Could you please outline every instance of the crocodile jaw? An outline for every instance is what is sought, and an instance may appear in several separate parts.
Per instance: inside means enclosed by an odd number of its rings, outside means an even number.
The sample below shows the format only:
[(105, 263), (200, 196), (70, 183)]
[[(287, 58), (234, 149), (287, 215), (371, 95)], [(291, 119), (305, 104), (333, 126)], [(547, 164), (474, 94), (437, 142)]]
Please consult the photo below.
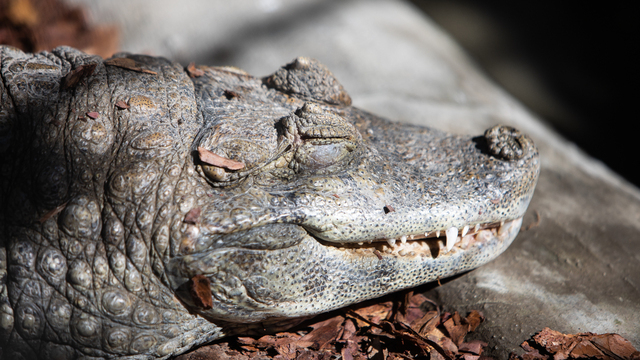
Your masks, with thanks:
[[(201, 273), (210, 279), (213, 296), (213, 308), (197, 310), (204, 316), (233, 323), (248, 323), (268, 320), (310, 316), (357, 302), (464, 272), (485, 264), (501, 254), (514, 240), (523, 220), (519, 218), (489, 230), (481, 230), (474, 235), (467, 234), (469, 241), (460, 241), (448, 252), (444, 239), (428, 240), (409, 240), (391, 247), (384, 241), (363, 246), (339, 247), (318, 241), (308, 234), (297, 245), (282, 249), (268, 251), (236, 248), (227, 248), (174, 258), (169, 273), (173, 274), (171, 281), (178, 284), (186, 282), (190, 274)], [(183, 286), (178, 292), (187, 304), (197, 308)]]

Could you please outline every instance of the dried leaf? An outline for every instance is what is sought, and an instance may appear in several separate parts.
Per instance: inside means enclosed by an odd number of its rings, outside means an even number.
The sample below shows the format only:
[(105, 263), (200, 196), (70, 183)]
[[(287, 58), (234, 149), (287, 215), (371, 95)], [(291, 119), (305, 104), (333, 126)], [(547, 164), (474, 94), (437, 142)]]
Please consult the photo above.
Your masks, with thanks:
[(640, 360), (640, 352), (636, 350), (630, 342), (616, 333), (612, 334), (594, 335), (591, 340), (601, 351), (610, 353), (622, 358), (627, 359), (625, 358), (631, 359)]
[(336, 316), (312, 325), (313, 330), (301, 338), (298, 342), (308, 342), (314, 344), (313, 347), (319, 350), (327, 348), (329, 343), (337, 339), (341, 326), (344, 321), (344, 317), (340, 316)]
[(231, 100), (235, 98), (239, 98), (240, 96), (240, 94), (234, 91), (228, 90), (224, 90), (223, 94), (227, 100)]
[(478, 355), (474, 355), (466, 353), (464, 354), (462, 354), (462, 359), (465, 360), (476, 360), (480, 359), (480, 356)]
[(194, 62), (191, 62), (188, 66), (186, 70), (187, 70), (189, 76), (192, 78), (203, 76), (205, 73), (204, 71), (196, 67)]
[(583, 359), (587, 358), (600, 359), (627, 359), (640, 360), (640, 353), (631, 344), (631, 343), (617, 334), (602, 334), (600, 335), (591, 333), (565, 334), (547, 328), (545, 328), (529, 340), (520, 346), (527, 352), (521, 356), (514, 355), (509, 358), (527, 360), (533, 360), (553, 358), (557, 360), (568, 359)]
[(202, 147), (197, 148), (199, 154), (200, 160), (205, 163), (211, 165), (217, 166), (225, 169), (232, 170), (239, 170), (245, 167), (244, 163), (222, 157)]
[(459, 351), (464, 352), (465, 352), (477, 355), (481, 355), (484, 349), (488, 344), (485, 342), (478, 340), (474, 340), (472, 341), (463, 343), (458, 347)]
[(472, 332), (476, 330), (476, 329), (485, 319), (484, 315), (480, 312), (476, 310), (472, 310), (467, 316), (462, 323), (466, 323), (468, 326), (468, 332)]
[(39, 221), (41, 224), (47, 221), (47, 220), (61, 212), (66, 206), (67, 204), (67, 202), (64, 203), (51, 210), (42, 216), (39, 220)]
[(130, 107), (127, 103), (121, 100), (120, 100), (115, 103), (115, 105), (116, 107), (122, 110), (123, 109), (129, 109)]
[(98, 112), (87, 112), (86, 114), (89, 118), (94, 119), (96, 119), (101, 116), (100, 115)]
[(356, 333), (356, 327), (352, 319), (346, 319), (343, 324), (343, 328), (344, 330), (341, 336), (342, 341), (343, 340), (349, 340), (355, 337)]
[(564, 348), (571, 344), (573, 339), (573, 335), (566, 335), (554, 330), (549, 328), (545, 328), (532, 338), (535, 342), (535, 343), (546, 349), (549, 353), (555, 353), (560, 352)]
[(402, 310), (401, 308), (404, 318), (402, 321), (406, 324), (410, 324), (417, 320), (422, 318), (425, 313), (421, 307), (422, 304), (426, 301), (426, 297), (421, 294), (413, 294), (413, 292), (408, 292), (403, 305)]
[(201, 208), (197, 207), (196, 208), (192, 208), (185, 216), (183, 222), (195, 225), (199, 222), (199, 220), (201, 213)]
[(212, 295), (210, 286), (210, 282), (208, 278), (203, 275), (196, 275), (188, 281), (188, 286), (190, 294), (195, 305), (201, 308), (206, 309), (211, 309), (213, 305)]
[(346, 346), (341, 349), (341, 354), (343, 359), (346, 360), (353, 360), (355, 355), (356, 356), (360, 355), (360, 353), (356, 342), (352, 341), (348, 341)]
[(422, 336), (425, 336), (433, 330), (440, 323), (440, 319), (439, 315), (437, 311), (428, 311), (422, 318), (414, 320), (411, 324), (411, 328)]
[[(359, 308), (354, 310), (357, 314), (365, 318), (370, 322), (374, 324), (379, 324), (383, 320), (389, 318), (391, 313), (393, 309), (393, 303), (390, 301), (385, 302)], [(356, 317), (357, 327), (363, 327), (368, 325), (368, 323), (360, 320)]]
[(463, 342), (466, 335), (468, 331), (468, 326), (461, 324), (459, 315), (456, 311), (452, 317), (447, 320), (443, 324), (447, 331), (452, 341), (458, 346)]
[(584, 340), (575, 345), (570, 353), (570, 356), (576, 358), (604, 358), (604, 354), (590, 341)]
[(134, 60), (130, 58), (110, 58), (112, 59), (104, 60), (104, 64), (108, 66), (113, 66), (125, 69), (148, 74), (157, 75), (157, 72), (142, 68), (139, 63)]
[(82, 65), (77, 67), (71, 71), (63, 78), (62, 83), (62, 88), (67, 89), (76, 87), (81, 81), (88, 77), (92, 75), (95, 69), (97, 64), (88, 64)]

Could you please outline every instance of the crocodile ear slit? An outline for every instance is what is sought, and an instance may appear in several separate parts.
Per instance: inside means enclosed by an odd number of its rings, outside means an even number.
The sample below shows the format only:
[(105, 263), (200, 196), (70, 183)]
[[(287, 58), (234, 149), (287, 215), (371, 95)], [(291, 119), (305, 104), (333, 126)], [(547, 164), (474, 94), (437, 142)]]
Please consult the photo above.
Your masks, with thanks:
[(303, 100), (320, 102), (332, 105), (345, 106), (351, 105), (351, 99), (342, 86), (330, 71), (322, 64), (314, 59), (303, 57), (298, 57), (292, 62), (279, 69), (273, 74), (262, 79), (264, 85)]

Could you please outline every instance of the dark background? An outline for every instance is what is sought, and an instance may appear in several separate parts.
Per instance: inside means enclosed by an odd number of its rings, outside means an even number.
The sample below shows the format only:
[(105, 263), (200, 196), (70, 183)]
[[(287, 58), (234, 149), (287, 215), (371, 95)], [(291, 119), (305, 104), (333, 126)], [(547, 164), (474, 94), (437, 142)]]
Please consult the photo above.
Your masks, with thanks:
[(640, 118), (636, 112), (638, 92), (638, 51), (640, 47), (638, 36), (638, 12), (632, 2), (578, 3), (552, 1), (458, 0), (411, 1), (449, 33), (493, 79), (549, 124), (588, 153), (601, 160), (636, 186), (640, 186), (640, 174), (637, 170), (640, 143), (637, 129)]

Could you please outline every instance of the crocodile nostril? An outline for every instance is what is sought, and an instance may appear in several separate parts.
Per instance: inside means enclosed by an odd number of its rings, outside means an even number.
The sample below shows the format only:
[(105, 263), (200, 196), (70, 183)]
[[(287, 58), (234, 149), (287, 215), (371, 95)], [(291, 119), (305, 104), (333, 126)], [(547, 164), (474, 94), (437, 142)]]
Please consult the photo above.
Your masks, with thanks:
[(488, 148), (490, 154), (496, 157), (507, 160), (514, 160), (521, 159), (528, 151), (530, 140), (518, 130), (510, 126), (498, 125), (485, 131), (484, 135)]

